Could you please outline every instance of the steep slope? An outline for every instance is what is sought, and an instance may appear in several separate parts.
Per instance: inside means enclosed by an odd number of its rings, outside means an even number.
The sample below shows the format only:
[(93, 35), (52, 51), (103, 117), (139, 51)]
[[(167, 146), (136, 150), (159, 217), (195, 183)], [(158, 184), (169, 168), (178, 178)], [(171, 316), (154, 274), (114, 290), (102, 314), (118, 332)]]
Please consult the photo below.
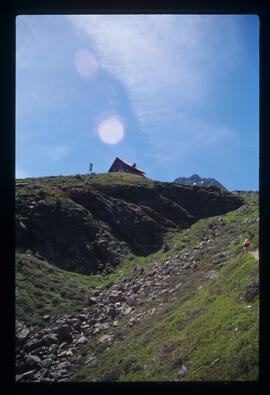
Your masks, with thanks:
[[(166, 238), (168, 249), (162, 249), (147, 257), (127, 256), (113, 273), (107, 275), (84, 276), (63, 271), (39, 260), (38, 264), (39, 276), (34, 276), (37, 258), (28, 264), (26, 254), (19, 254), (22, 261), (18, 266), (17, 285), (17, 320), (17, 381), (110, 381), (247, 380), (256, 380), (258, 376), (258, 263), (252, 254), (242, 254), (242, 239), (249, 237), (252, 252), (258, 249), (258, 193), (242, 193), (246, 203), (242, 207), (224, 215), (200, 220), (187, 229), (171, 232)], [(32, 285), (29, 292), (34, 292), (35, 283), (40, 293), (38, 297), (41, 305), (50, 304), (50, 299), (63, 290), (59, 304), (66, 307), (66, 313), (61, 315), (59, 307), (49, 305), (50, 316), (38, 322), (39, 327), (32, 328), (31, 314), (24, 312), (21, 298), (25, 298), (30, 282), (27, 278), (32, 274)], [(48, 289), (40, 288), (42, 276), (47, 276), (48, 287), (53, 295), (48, 295)], [(74, 292), (64, 292), (74, 287)], [(31, 305), (34, 311), (37, 305)], [(74, 306), (77, 302), (77, 312)]]
[(172, 229), (183, 229), (188, 227), (199, 219), (228, 212), (239, 207), (243, 202), (240, 197), (213, 187), (212, 189), (183, 186), (170, 183), (155, 182), (145, 179), (140, 176), (110, 173), (103, 175), (28, 179), (24, 183), (18, 182), (16, 189), (16, 245), (19, 252), (31, 251), (38, 254), (50, 262), (63, 269), (84, 274), (103, 272), (111, 272), (120, 262), (119, 257), (130, 252), (140, 255), (145, 256), (161, 248), (165, 234)]
[(176, 178), (174, 182), (184, 185), (194, 185), (206, 187), (210, 187), (214, 186), (225, 190), (227, 189), (218, 181), (213, 178), (202, 178), (196, 174), (193, 175), (189, 177), (182, 177)]

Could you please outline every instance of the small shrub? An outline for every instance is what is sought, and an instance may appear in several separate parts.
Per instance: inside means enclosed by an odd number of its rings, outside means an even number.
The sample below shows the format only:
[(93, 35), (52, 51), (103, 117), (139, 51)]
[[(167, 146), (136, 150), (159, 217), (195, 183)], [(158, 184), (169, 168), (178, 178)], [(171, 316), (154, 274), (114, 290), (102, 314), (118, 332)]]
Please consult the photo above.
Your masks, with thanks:
[(164, 252), (168, 252), (170, 248), (167, 242), (165, 241), (163, 245), (163, 250)]

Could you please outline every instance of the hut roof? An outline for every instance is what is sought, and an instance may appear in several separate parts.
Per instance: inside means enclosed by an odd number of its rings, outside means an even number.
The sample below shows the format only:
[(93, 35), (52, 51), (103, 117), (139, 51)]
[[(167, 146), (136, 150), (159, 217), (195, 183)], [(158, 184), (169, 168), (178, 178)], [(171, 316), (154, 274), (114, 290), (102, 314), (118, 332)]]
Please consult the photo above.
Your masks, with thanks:
[(132, 169), (140, 173), (144, 174), (145, 172), (141, 169), (139, 169), (135, 164), (135, 166), (117, 157), (114, 161), (109, 170), (109, 172), (110, 172), (112, 168), (115, 163), (120, 161), (121, 162), (123, 163)]

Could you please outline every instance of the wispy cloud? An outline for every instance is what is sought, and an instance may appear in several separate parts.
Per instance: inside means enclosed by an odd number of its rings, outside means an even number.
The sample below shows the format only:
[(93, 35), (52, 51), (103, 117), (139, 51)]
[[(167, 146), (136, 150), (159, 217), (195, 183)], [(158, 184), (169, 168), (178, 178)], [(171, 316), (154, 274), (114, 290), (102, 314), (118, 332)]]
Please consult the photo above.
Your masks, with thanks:
[(51, 147), (48, 151), (48, 157), (54, 160), (60, 160), (69, 155), (71, 149), (69, 145), (60, 145), (59, 146)]
[[(181, 15), (146, 15), (142, 16), (131, 15), (127, 16), (115, 15), (68, 16), (75, 28), (88, 34), (101, 66), (122, 82), (125, 87), (134, 111), (147, 137), (153, 146), (163, 145), (165, 149), (169, 144), (168, 139), (165, 134), (169, 132), (171, 140), (180, 137), (184, 142), (181, 147), (182, 150), (196, 146), (214, 145), (221, 140), (227, 141), (236, 136), (227, 125), (216, 125), (209, 128), (209, 123), (194, 115), (203, 107), (208, 99), (213, 83), (213, 78), (217, 78), (236, 61), (240, 49), (236, 33), (237, 26), (234, 22), (233, 17), (219, 16)], [(219, 48), (222, 39), (222, 50)]]

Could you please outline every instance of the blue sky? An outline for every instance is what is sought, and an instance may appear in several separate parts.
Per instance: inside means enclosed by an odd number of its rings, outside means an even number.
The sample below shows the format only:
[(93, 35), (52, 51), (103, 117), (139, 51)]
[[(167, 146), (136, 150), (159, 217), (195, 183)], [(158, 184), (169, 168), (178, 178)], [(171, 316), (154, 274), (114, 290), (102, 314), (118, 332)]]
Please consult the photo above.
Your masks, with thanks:
[(164, 181), (171, 181), (180, 176), (189, 176), (196, 173), (203, 177), (214, 177), (229, 189), (258, 190), (259, 160), (259, 18), (254, 15), (99, 15), (33, 16), (18, 16), (16, 22), (16, 178), (56, 175), (86, 174), (91, 161), (95, 173), (107, 172), (116, 155), (131, 163), (136, 162), (149, 178)]

